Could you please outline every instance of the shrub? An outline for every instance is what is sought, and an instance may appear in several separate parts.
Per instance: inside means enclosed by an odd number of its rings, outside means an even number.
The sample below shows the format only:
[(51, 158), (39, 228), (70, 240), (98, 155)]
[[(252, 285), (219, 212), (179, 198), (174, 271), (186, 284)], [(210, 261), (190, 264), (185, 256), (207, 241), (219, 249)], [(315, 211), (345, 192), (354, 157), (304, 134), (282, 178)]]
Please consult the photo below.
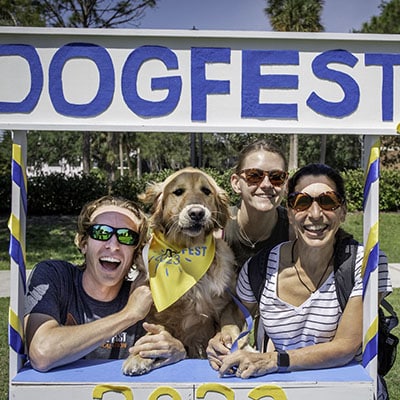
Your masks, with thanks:
[(342, 172), (342, 176), (344, 180), (345, 184), (345, 188), (347, 199), (347, 207), (349, 212), (357, 211), (361, 211), (363, 208), (363, 202), (364, 180), (364, 171), (360, 169), (356, 169)]
[(380, 209), (386, 211), (396, 211), (400, 210), (400, 190), (399, 192), (400, 184), (400, 172), (397, 170), (385, 170), (387, 169), (381, 171), (380, 184), (379, 192), (380, 204)]
[(11, 177), (9, 173), (5, 174), (0, 174), (0, 200), (1, 198), (0, 205), (0, 213), (3, 214), (9, 212), (11, 205)]
[(28, 210), (29, 214), (34, 215), (77, 214), (85, 203), (103, 195), (107, 194), (105, 182), (93, 175), (81, 175), (67, 176), (61, 173), (42, 175), (29, 178), (28, 183)]

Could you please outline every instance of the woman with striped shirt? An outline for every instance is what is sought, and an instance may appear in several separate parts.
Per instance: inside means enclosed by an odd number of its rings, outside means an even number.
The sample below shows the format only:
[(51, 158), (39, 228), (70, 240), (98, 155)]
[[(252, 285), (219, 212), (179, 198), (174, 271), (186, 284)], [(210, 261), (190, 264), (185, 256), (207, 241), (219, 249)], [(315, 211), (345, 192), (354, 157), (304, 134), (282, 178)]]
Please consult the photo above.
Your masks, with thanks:
[[(248, 274), (248, 260), (244, 265), (240, 272), (237, 284), (237, 294), (245, 305), (252, 311), (259, 310), (264, 330), (269, 339), (266, 353), (260, 353), (241, 350), (231, 353), (227, 349), (230, 338), (225, 338), (222, 334), (212, 339), (208, 348), (210, 364), (223, 375), (234, 369), (237, 376), (244, 378), (263, 375), (268, 373), (309, 369), (318, 369), (345, 365), (351, 361), (360, 359), (362, 339), (362, 288), (361, 267), (363, 256), (363, 247), (359, 244), (356, 259), (354, 287), (343, 312), (337, 298), (333, 268), (333, 261), (336, 235), (346, 215), (346, 204), (344, 183), (339, 173), (324, 164), (311, 164), (298, 170), (288, 182), (288, 217), (296, 235), (295, 240), (278, 244), (270, 252), (266, 268), (266, 281), (259, 304), (250, 286)], [(379, 267), (379, 292), (381, 298), (392, 291), (386, 261)]]

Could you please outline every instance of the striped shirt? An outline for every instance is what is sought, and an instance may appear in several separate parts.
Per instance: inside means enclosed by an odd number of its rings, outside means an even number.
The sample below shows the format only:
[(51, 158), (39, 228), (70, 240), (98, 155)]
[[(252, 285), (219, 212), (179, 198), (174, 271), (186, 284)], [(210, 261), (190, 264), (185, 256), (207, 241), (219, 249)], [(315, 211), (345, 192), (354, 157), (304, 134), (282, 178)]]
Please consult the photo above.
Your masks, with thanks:
[[(314, 292), (304, 303), (296, 307), (281, 300), (277, 295), (277, 281), (281, 244), (272, 249), (269, 255), (266, 279), (259, 306), (262, 323), (265, 331), (277, 349), (287, 350), (294, 349), (330, 341), (334, 338), (342, 313), (337, 296), (333, 271), (319, 289)], [(237, 284), (237, 294), (242, 301), (252, 303), (257, 301), (251, 289), (248, 277), (248, 262), (246, 262), (240, 272)], [(386, 257), (382, 254), (379, 261), (379, 274), (378, 291), (388, 293), (392, 291)], [(349, 297), (362, 296), (363, 286), (361, 275), (361, 270), (363, 255), (363, 247), (359, 245), (357, 252), (355, 271), (355, 284)]]

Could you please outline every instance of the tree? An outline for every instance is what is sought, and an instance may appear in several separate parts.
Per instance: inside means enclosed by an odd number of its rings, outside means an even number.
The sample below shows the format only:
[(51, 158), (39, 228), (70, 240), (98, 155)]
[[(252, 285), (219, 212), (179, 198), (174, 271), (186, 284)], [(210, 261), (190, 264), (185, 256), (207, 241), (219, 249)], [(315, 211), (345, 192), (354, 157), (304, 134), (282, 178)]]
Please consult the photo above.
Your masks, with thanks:
[[(155, 6), (157, 0), (59, 0), (36, 0), (36, 4), (41, 13), (44, 17), (47, 26), (58, 27), (87, 28), (111, 28), (119, 26), (128, 26), (137, 27), (147, 8), (151, 8)], [(84, 173), (89, 173), (91, 168), (90, 162), (91, 158), (90, 150), (91, 148), (91, 132), (82, 132), (83, 138), (82, 143), (83, 169)], [(114, 174), (115, 163), (112, 163), (110, 174)]]
[(12, 145), (11, 131), (6, 131), (0, 130), (0, 174), (3, 174), (10, 175), (11, 169), (11, 163)]
[(27, 164), (35, 170), (40, 171), (45, 163), (50, 166), (59, 165), (61, 160), (71, 166), (79, 166), (82, 160), (82, 158), (80, 150), (81, 142), (80, 138), (81, 136), (80, 132), (66, 132), (36, 131), (28, 132), (27, 139), (28, 143), (27, 150)]
[(358, 32), (365, 33), (371, 33), (394, 34), (400, 34), (400, 0), (392, 0), (390, 1), (382, 1), (379, 7), (381, 11), (380, 16), (373, 16), (370, 21), (362, 24), (362, 29)]
[(0, 0), (0, 26), (45, 26), (44, 18), (40, 14), (36, 6), (31, 0)]
[(324, 2), (323, 0), (267, 0), (268, 5), (265, 9), (265, 12), (269, 18), (272, 28), (277, 31), (294, 32), (319, 32), (324, 30), (323, 26), (321, 25), (320, 20)]
[[(321, 24), (320, 20), (324, 2), (323, 0), (267, 0), (268, 5), (264, 10), (270, 21), (271, 26), (275, 31), (294, 32), (319, 32), (325, 30)], [(290, 135), (289, 169), (297, 169), (298, 163), (298, 134)], [(321, 141), (326, 140), (326, 136), (322, 134)]]
[(157, 0), (120, 0), (122, 1), (111, 0), (37, 0), (37, 4), (45, 18), (47, 26), (58, 27), (91, 28), (112, 28), (118, 26), (126, 26), (137, 27), (140, 20), (143, 16), (146, 9), (155, 6)]
[[(351, 169), (359, 168), (361, 163), (361, 158), (360, 137), (357, 135), (341, 135), (326, 135), (326, 157), (323, 162), (333, 166), (340, 171)], [(299, 135), (299, 147), (301, 150), (299, 153), (299, 165), (305, 165), (312, 162), (321, 162), (321, 155), (319, 143), (320, 139), (318, 135)]]

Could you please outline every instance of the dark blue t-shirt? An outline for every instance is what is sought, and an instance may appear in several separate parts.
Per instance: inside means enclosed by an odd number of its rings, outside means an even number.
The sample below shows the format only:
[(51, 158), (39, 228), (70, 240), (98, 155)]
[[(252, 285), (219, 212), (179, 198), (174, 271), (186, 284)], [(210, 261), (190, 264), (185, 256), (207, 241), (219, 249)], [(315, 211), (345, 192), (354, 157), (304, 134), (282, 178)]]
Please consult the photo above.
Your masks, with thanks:
[[(50, 260), (38, 263), (32, 271), (29, 278), (27, 294), (25, 298), (25, 315), (32, 313), (39, 313), (49, 315), (62, 325), (81, 325), (102, 318), (120, 311), (127, 303), (132, 282), (124, 281), (120, 291), (114, 300), (107, 302), (98, 301), (87, 295), (82, 286), (82, 279), (83, 271), (75, 265), (59, 260)], [(141, 321), (108, 340), (101, 346), (84, 357), (90, 359), (110, 359), (127, 358), (129, 354), (128, 350), (140, 336), (144, 334)]]

